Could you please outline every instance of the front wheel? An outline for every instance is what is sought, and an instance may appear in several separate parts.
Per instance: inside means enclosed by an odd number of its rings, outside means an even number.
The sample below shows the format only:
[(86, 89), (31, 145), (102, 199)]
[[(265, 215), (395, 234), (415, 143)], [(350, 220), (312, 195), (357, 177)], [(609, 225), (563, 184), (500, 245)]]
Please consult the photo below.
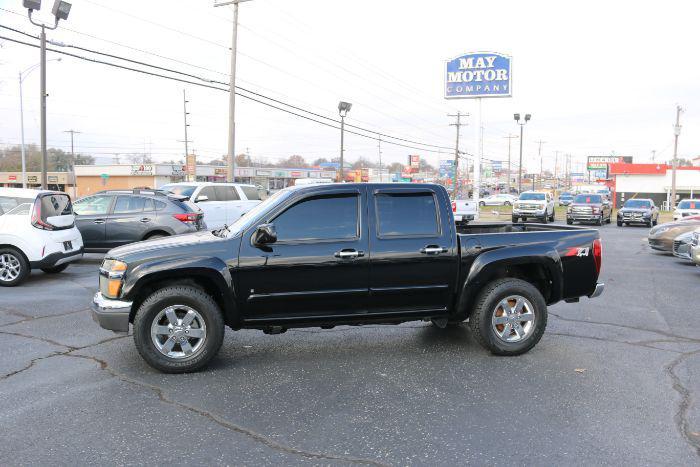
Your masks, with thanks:
[(519, 221), (519, 217), (515, 216), (512, 216), (512, 223), (517, 223)]
[(623, 225), (623, 222), (619, 220), (617, 222), (617, 226), (620, 227), (624, 226)]
[(486, 205), (485, 202), (481, 201), (480, 203), (479, 201), (479, 206), (482, 207), (484, 207)]
[(573, 220), (568, 218), (567, 219), (566, 221), (567, 225), (573, 225)]
[(511, 206), (511, 202), (507, 201), (505, 201), (504, 204), (504, 206)]
[(551, 215), (549, 219), (549, 222), (555, 222), (555, 211), (553, 210)]
[(469, 321), (469, 326), (477, 341), (486, 349), (497, 355), (511, 356), (523, 354), (533, 348), (540, 340), (544, 332), (547, 321), (547, 308), (544, 298), (537, 288), (523, 280), (511, 278), (503, 278), (490, 283), (479, 295)]
[(215, 301), (201, 289), (191, 286), (171, 286), (156, 291), (145, 300), (139, 308), (134, 319), (134, 340), (138, 352), (151, 367), (166, 373), (182, 373), (195, 371), (206, 365), (218, 352), (223, 341), (224, 331), (224, 321), (221, 311)]

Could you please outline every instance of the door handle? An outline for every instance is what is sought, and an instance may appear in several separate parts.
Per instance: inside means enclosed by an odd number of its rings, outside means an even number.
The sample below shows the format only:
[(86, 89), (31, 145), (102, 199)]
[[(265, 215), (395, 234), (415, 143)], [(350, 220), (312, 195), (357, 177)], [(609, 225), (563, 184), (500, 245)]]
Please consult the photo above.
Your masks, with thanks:
[(147, 223), (151, 221), (151, 219), (149, 218), (144, 218), (140, 219), (140, 222), (145, 223)]
[(337, 258), (344, 259), (353, 259), (358, 257), (362, 257), (364, 256), (364, 252), (363, 251), (359, 251), (352, 249), (345, 249), (337, 252), (333, 255)]
[(435, 245), (428, 245), (425, 247), (420, 249), (420, 253), (425, 254), (432, 255), (436, 255), (442, 253), (446, 253), (448, 250), (448, 248)]
[(92, 222), (95, 224), (104, 224), (105, 222), (105, 220), (103, 219), (97, 219)]

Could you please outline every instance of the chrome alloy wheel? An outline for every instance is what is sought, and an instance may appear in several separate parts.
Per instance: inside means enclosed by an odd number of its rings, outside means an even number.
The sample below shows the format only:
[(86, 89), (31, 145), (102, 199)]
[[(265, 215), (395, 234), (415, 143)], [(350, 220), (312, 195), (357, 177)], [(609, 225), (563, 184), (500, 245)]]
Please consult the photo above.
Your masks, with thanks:
[(492, 328), (498, 338), (505, 342), (514, 343), (522, 341), (528, 338), (535, 331), (535, 319), (534, 308), (530, 301), (523, 297), (518, 295), (513, 295), (505, 298), (498, 303), (493, 312), (492, 317)]
[(10, 282), (16, 279), (20, 275), (21, 271), (21, 264), (18, 258), (14, 254), (10, 253), (4, 253), (0, 255), (0, 281), (6, 282)]
[(201, 314), (189, 306), (181, 305), (172, 305), (159, 312), (151, 324), (151, 339), (158, 350), (168, 358), (177, 359), (183, 359), (192, 357), (201, 351), (206, 340), (206, 325)]

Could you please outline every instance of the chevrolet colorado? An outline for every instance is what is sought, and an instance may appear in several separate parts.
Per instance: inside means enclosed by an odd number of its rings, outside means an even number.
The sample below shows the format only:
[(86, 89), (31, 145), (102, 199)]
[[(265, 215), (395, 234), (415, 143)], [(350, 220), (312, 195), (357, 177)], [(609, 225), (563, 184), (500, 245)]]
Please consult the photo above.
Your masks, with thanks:
[(99, 289), (92, 302), (93, 317), (103, 328), (126, 333), (132, 323), (134, 343), (141, 356), (154, 368), (170, 373), (193, 371), (209, 363), (222, 345), (225, 326), (235, 329), (258, 329), (272, 335), (297, 327), (400, 323), (415, 320), (428, 320), (441, 329), (467, 320), (475, 339), (496, 355), (517, 355), (529, 351), (542, 337), (547, 321), (547, 306), (560, 301), (575, 302), (582, 296), (595, 297), (603, 292), (603, 284), (598, 282), (602, 253), (598, 230), (574, 227), (506, 223), (456, 226), (447, 191), (439, 185), (421, 184), (359, 184), (308, 185), (283, 189), (225, 228), (136, 243), (110, 250), (99, 271)]

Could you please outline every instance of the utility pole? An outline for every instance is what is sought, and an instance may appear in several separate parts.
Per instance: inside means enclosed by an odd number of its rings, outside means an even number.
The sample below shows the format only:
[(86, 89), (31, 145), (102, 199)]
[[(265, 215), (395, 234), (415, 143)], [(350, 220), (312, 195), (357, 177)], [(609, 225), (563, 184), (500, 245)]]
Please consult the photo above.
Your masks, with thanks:
[(680, 105), (677, 105), (676, 110), (676, 121), (674, 127), (674, 151), (672, 165), (672, 182), (670, 210), (675, 209), (676, 203), (676, 176), (678, 161), (677, 154), (678, 144), (678, 140), (680, 133), (681, 129), (680, 120), (680, 115), (683, 110)]
[(655, 160), (656, 154), (656, 150), (652, 150), (652, 162), (656, 161)]
[(503, 137), (508, 139), (508, 156), (507, 177), (508, 177), (507, 184), (507, 190), (509, 194), (511, 190), (511, 140), (513, 139), (517, 139), (519, 135), (514, 135), (508, 134), (510, 135)]
[(567, 154), (566, 157), (566, 170), (567, 188), (571, 190), (571, 154)]
[(189, 128), (188, 118), (189, 112), (187, 112), (187, 103), (189, 102), (186, 98), (186, 91), (187, 90), (183, 89), (183, 104), (184, 126), (184, 134), (185, 156), (186, 159), (189, 154), (188, 143), (190, 142), (188, 139), (188, 126)]
[[(189, 102), (186, 97), (186, 91), (187, 90), (183, 89), (183, 106), (184, 128), (184, 140), (178, 140), (178, 142), (183, 142), (185, 147), (185, 164), (187, 168), (186, 179), (188, 181), (196, 181), (196, 160), (191, 164), (190, 158), (189, 143), (192, 143), (194, 141), (188, 139), (188, 127), (190, 126), (188, 122), (188, 117), (189, 113), (187, 110), (187, 105)], [(194, 167), (194, 172), (190, 172), (190, 167), (193, 163)], [(192, 153), (194, 156), (194, 148)]]
[(382, 171), (382, 161), (381, 156), (382, 158), (381, 143), (381, 135), (379, 135), (378, 140), (378, 148), (379, 168), (379, 178), (380, 182), (383, 182)]
[(558, 162), (558, 158), (559, 150), (555, 151), (555, 157), (554, 172), (555, 190), (558, 189), (559, 184), (558, 181), (558, 172), (557, 168)]
[(70, 133), (71, 137), (71, 157), (70, 166), (68, 172), (72, 174), (74, 186), (75, 187), (76, 178), (75, 173), (75, 164), (74, 141), (74, 134), (79, 134), (82, 132), (71, 129), (63, 132), (66, 133)]
[[(538, 156), (540, 159), (540, 180), (543, 180), (543, 158), (541, 154), (542, 145), (547, 142), (545, 141), (540, 140), (536, 142), (538, 145)], [(533, 190), (535, 189), (534, 182), (534, 176), (533, 179)]]
[(449, 117), (456, 117), (456, 123), (450, 124), (450, 126), (455, 126), (456, 130), (455, 156), (454, 163), (453, 186), (453, 199), (457, 199), (458, 185), (458, 177), (459, 155), (460, 152), (459, 149), (460, 127), (467, 124), (461, 122), (461, 116), (469, 116), (469, 114), (462, 113), (458, 110), (457, 114), (448, 114)]
[(251, 0), (232, 0), (214, 4), (215, 7), (224, 6), (233, 4), (233, 17), (232, 36), (230, 65), (229, 102), (228, 142), (228, 164), (227, 182), (235, 182), (236, 161), (235, 158), (235, 101), (236, 79), (237, 34), (238, 24), (238, 13), (239, 3)]

